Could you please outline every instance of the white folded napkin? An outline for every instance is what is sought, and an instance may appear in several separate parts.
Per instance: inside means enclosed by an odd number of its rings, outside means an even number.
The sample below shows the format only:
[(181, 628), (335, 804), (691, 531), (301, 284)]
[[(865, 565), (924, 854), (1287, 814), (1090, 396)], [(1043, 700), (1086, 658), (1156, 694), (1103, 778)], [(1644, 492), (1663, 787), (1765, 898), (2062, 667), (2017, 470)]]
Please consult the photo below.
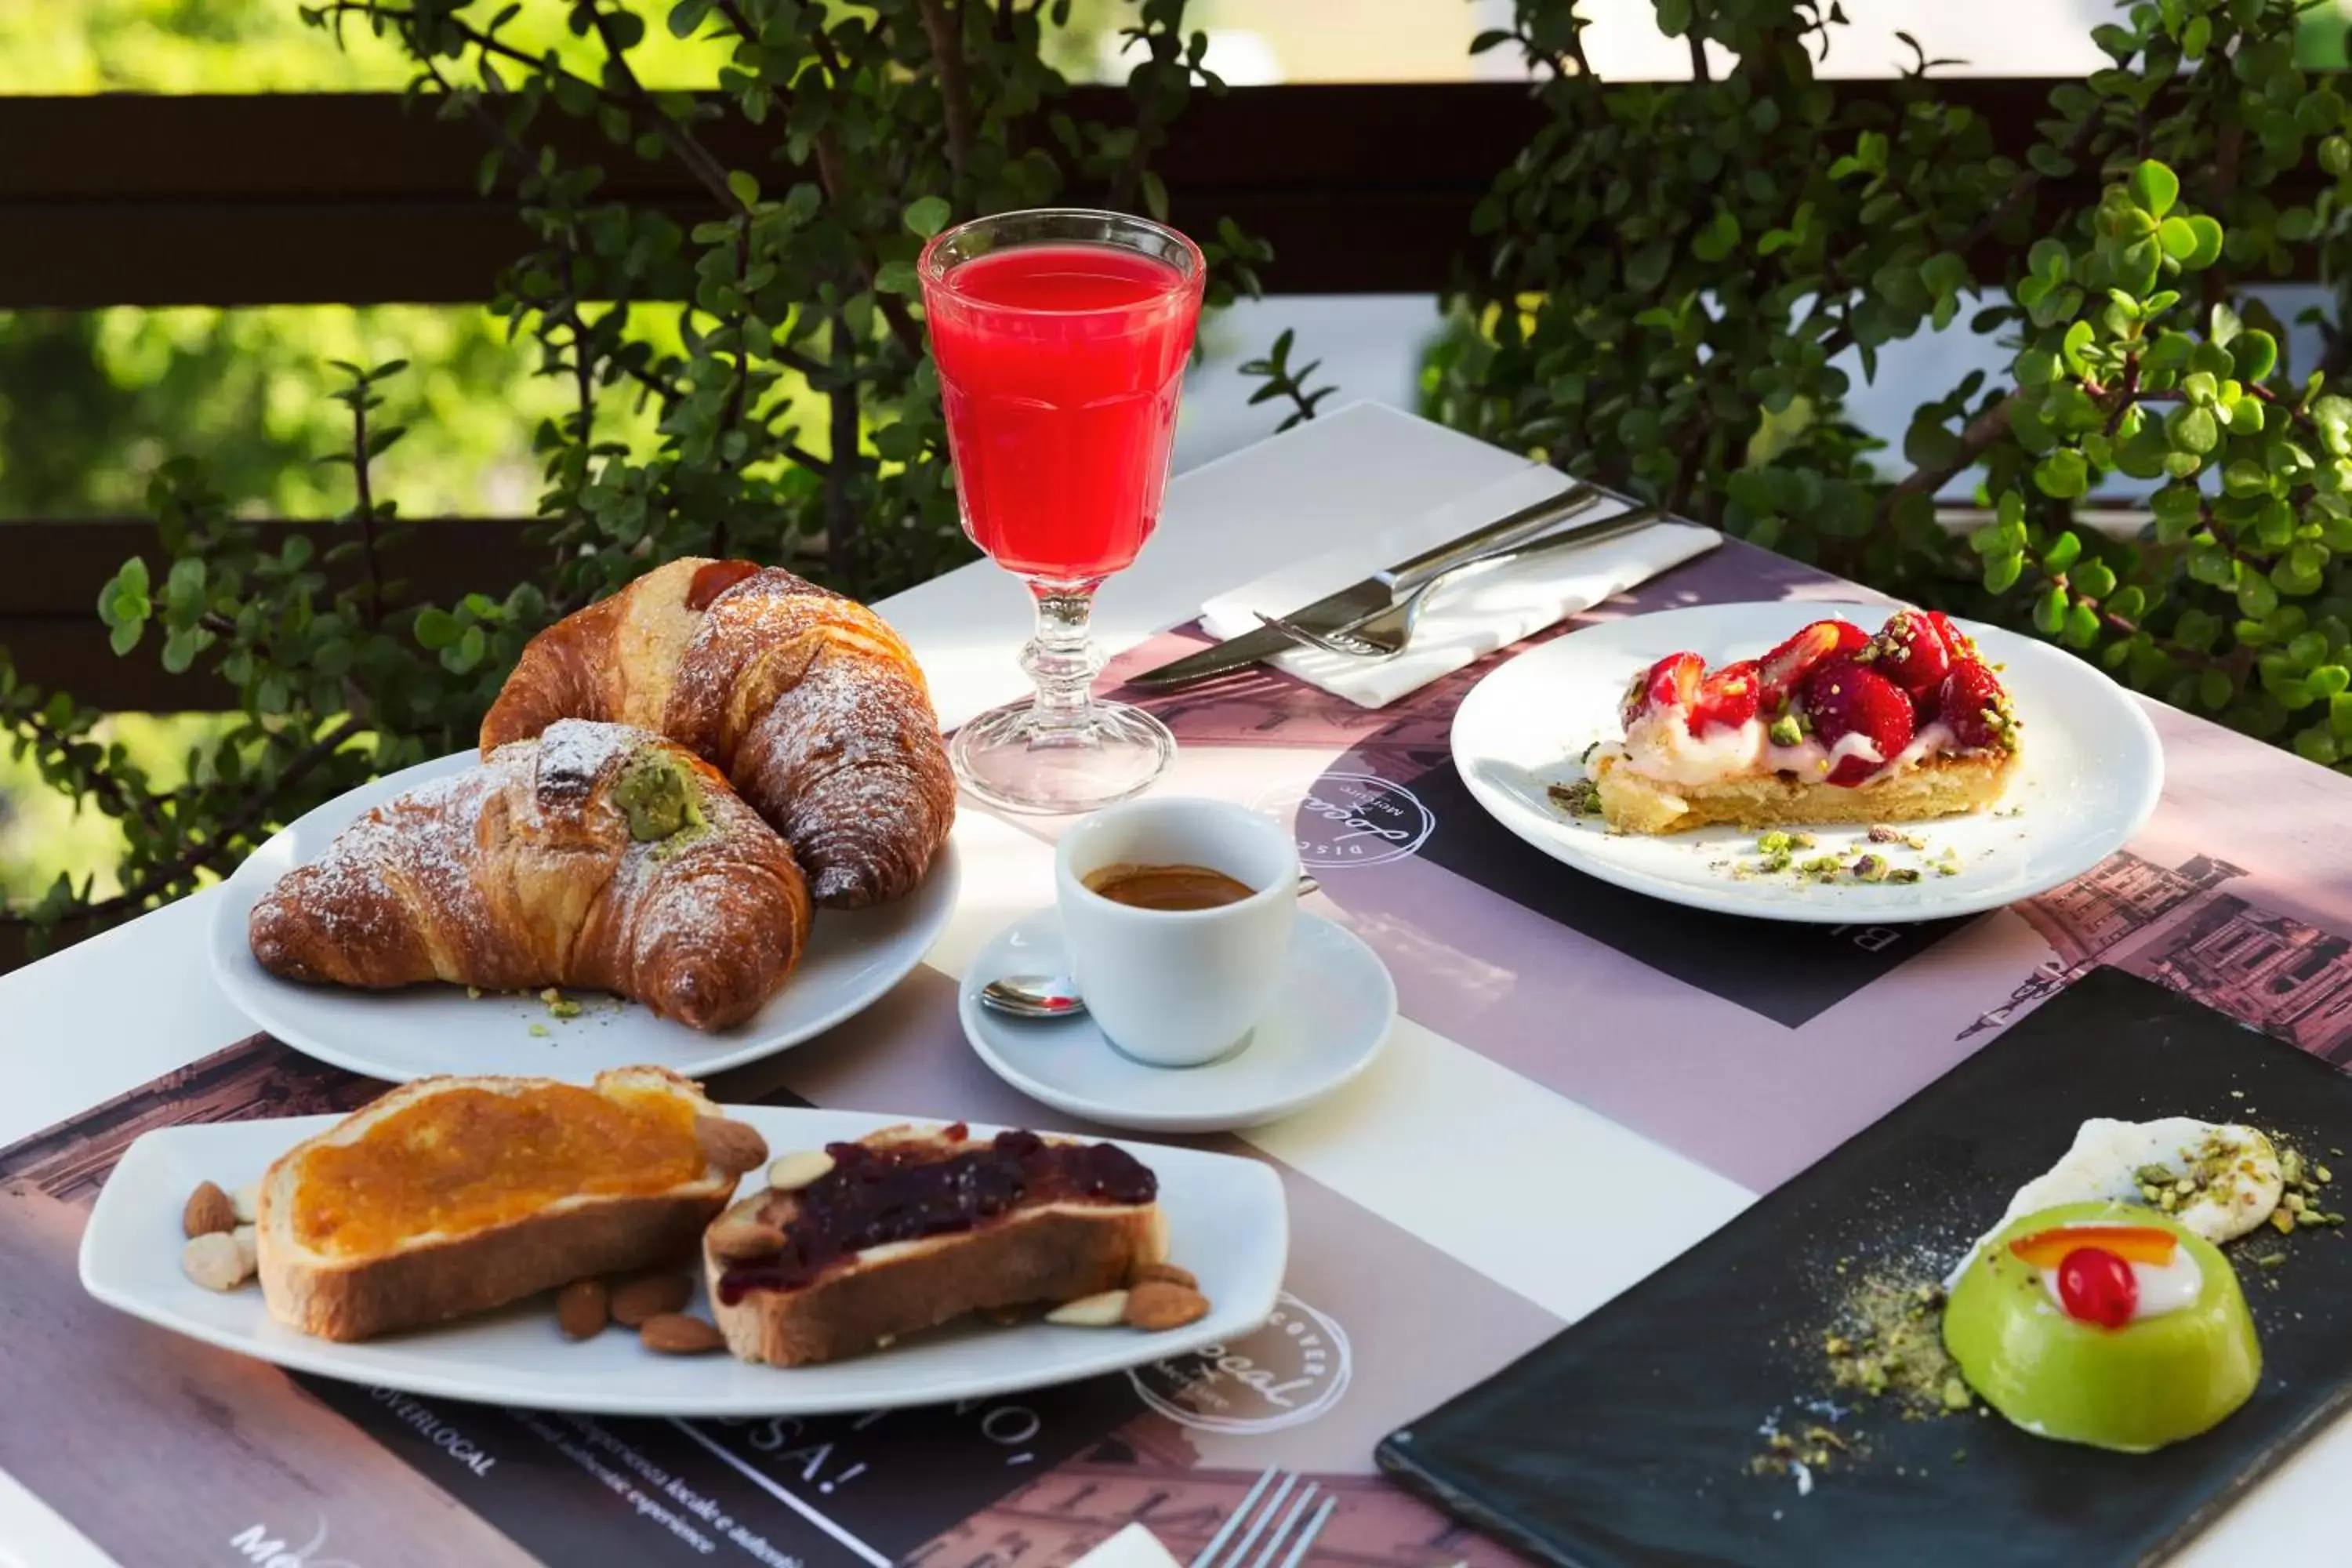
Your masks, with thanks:
[[(1487, 654), (1576, 614), (1716, 546), (1722, 537), (1712, 529), (1686, 523), (1663, 522), (1617, 539), (1537, 557), (1439, 585), (1427, 603), (1410, 647), (1391, 659), (1361, 659), (1302, 647), (1275, 656), (1271, 662), (1289, 674), (1365, 708), (1381, 708)], [(1462, 499), (1218, 595), (1203, 604), (1202, 625), (1221, 642), (1259, 627), (1258, 613), (1284, 616), (1387, 566), (1461, 536), (1485, 522), (1559, 493), (1571, 482), (1557, 470), (1538, 465)], [(1598, 521), (1628, 508), (1610, 500), (1561, 524), (1570, 527)]]
[(1072, 1568), (1182, 1568), (1179, 1563), (1144, 1524), (1131, 1523), (1078, 1559)]

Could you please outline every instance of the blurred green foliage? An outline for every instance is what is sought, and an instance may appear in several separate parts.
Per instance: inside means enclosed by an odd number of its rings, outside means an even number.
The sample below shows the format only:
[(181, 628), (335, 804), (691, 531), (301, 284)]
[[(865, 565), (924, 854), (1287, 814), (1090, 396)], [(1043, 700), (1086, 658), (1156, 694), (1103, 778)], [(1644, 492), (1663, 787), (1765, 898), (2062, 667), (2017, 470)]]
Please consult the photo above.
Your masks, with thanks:
[[(1538, 90), (1549, 121), (1476, 209), (1475, 247), (1424, 377), (1426, 409), (1440, 418), (1905, 597), (2028, 629), (2100, 663), (2133, 686), (2330, 764), (2352, 763), (2352, 102), (2309, 62), (2327, 55), (2306, 0), (2135, 0), (2091, 30), (2107, 65), (2051, 91), (2033, 142), (2011, 157), (1975, 110), (1944, 94), (1925, 49), (1885, 99), (1833, 94), (1814, 72), (1847, 16), (1834, 0), (1656, 0), (1661, 29), (1688, 41), (1698, 80), (1604, 89), (1589, 68), (1573, 0), (1517, 0), (1511, 22), (1474, 47), (1514, 49), (1551, 77)], [(1870, 378), (1890, 343), (1964, 326), (2012, 356), (2001, 374), (1975, 372), (1916, 409), (1892, 475), (1846, 411), (1853, 364)], [(2285, 363), (2286, 329), (2251, 289), (2292, 273), (2297, 252), (2317, 254), (2331, 304), (2308, 313), (2325, 345), (2316, 363)], [(2081, 516), (2084, 500), (2110, 480), (2153, 489), (2154, 523), (2127, 540)], [(1997, 521), (1969, 540), (1945, 528), (1935, 498), (1963, 479)]]
[[(269, 313), (155, 313), (16, 323), (22, 352), (83, 373), (31, 378), (30, 421), (54, 416), (83, 449), (9, 465), (51, 508), (111, 500), (144, 478), (161, 549), (126, 563), (98, 597), (117, 655), (154, 647), (167, 670), (213, 673), (237, 692), (236, 714), (174, 732), (185, 752), (159, 763), (154, 737), (17, 679), (0, 651), (0, 732), (46, 790), (111, 823), (121, 850), (107, 879), (71, 868), (0, 910), (0, 928), (79, 936), (223, 875), (276, 826), (370, 776), (464, 748), (524, 642), (557, 616), (678, 554), (752, 555), (870, 597), (966, 559), (912, 263), (925, 240), (961, 216), (1045, 205), (1082, 181), (1120, 206), (1163, 214), (1167, 196), (1150, 162), (1195, 90), (1220, 90), (1179, 0), (1140, 0), (1114, 13), (1133, 49), (1129, 106), (1108, 125), (1076, 118), (1055, 65), (1091, 24), (1066, 0), (881, 0), (857, 8), (780, 0), (323, 0), (299, 7), (307, 22), (366, 51), (395, 42), (415, 110), (469, 122), (482, 139), (481, 187), (510, 195), (539, 244), (505, 272), (487, 312), (330, 315), (331, 391), (288, 366)], [(398, 580), (404, 517), (444, 509), (442, 495), (400, 478), (418, 460), (428, 476), (504, 453), (539, 520), (540, 564), (445, 604), (418, 603)], [(709, 205), (696, 223), (604, 196), (604, 161), (671, 160), (697, 180)], [(1224, 223), (1206, 243), (1211, 305), (1255, 289), (1265, 248)], [(750, 168), (728, 168), (702, 144), (708, 121), (729, 115), (765, 129), (772, 151)], [(565, 164), (543, 133), (556, 116), (591, 121), (611, 145), (599, 163)], [(265, 548), (254, 512), (314, 510), (337, 506), (339, 521)], [(341, 441), (322, 455), (316, 410), (340, 404)], [(187, 390), (201, 389), (202, 414), (169, 418)], [(12, 408), (0, 451), (26, 444)], [(670, 90), (665, 82), (716, 84), (715, 96)]]

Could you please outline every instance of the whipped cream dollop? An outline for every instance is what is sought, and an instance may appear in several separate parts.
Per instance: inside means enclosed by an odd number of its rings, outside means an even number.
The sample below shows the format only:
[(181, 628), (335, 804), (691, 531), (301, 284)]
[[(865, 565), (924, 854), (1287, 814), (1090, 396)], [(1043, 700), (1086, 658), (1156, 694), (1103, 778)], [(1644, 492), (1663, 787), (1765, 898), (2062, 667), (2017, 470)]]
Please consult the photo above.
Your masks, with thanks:
[(1774, 742), (1763, 720), (1754, 717), (1738, 725), (1713, 724), (1696, 735), (1689, 728), (1685, 709), (1658, 707), (1642, 713), (1628, 729), (1619, 750), (1624, 767), (1665, 784), (1695, 785), (1747, 774), (1788, 772), (1805, 781), (1822, 781), (1845, 759), (1855, 756), (1879, 765), (1863, 783), (1870, 783), (1954, 748), (1954, 732), (1939, 721), (1922, 727), (1901, 753), (1886, 759), (1866, 735), (1850, 732), (1828, 746), (1810, 734), (1792, 746)]
[(2095, 1117), (2082, 1122), (2073, 1144), (2050, 1170), (2020, 1188), (1998, 1220), (1969, 1247), (1945, 1283), (1952, 1285), (1995, 1234), (2021, 1216), (2071, 1204), (2098, 1201), (2147, 1205), (2141, 1173), (2167, 1172), (2200, 1184), (2168, 1212), (2169, 1217), (2194, 1234), (2218, 1245), (2244, 1235), (2268, 1221), (2284, 1194), (2279, 1158), (2268, 1137), (2252, 1127), (2173, 1116), (2140, 1122)]

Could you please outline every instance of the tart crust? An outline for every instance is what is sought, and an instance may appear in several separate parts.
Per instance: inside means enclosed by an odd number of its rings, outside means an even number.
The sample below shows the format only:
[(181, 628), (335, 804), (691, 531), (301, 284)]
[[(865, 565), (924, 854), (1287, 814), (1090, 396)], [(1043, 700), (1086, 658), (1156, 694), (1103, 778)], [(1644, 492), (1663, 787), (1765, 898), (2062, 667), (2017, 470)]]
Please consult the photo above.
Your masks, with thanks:
[(1632, 771), (1620, 752), (1598, 757), (1593, 774), (1604, 819), (1612, 828), (1662, 836), (1715, 824), (1748, 827), (1886, 823), (1954, 816), (1981, 809), (1999, 800), (2016, 771), (2019, 753), (2014, 750), (1941, 753), (1889, 776), (1853, 787), (1837, 786), (1776, 773), (1746, 775), (1696, 784), (1672, 784)]

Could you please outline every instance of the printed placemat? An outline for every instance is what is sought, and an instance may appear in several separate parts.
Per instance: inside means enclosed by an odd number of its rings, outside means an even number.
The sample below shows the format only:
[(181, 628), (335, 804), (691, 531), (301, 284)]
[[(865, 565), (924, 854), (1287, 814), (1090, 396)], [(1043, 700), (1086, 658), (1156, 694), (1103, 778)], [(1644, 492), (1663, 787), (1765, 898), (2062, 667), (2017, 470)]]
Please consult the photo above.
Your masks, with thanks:
[[(125, 1563), (297, 1560), (312, 1568), (453, 1563), (1065, 1563), (1135, 1520), (1189, 1557), (1268, 1465), (1303, 1472), (1342, 1498), (1315, 1560), (1431, 1568), (1509, 1556), (1373, 1473), (1379, 1437), (1549, 1339), (1559, 1319), (1374, 1213), (1280, 1163), (1296, 1223), (1288, 1292), (1275, 1322), (1221, 1352), (1039, 1394), (876, 1417), (741, 1424), (600, 1421), (428, 1401), (302, 1379), (181, 1341), (95, 1305), (74, 1279), (85, 1206), (121, 1147), (146, 1126), (350, 1108), (382, 1088), (257, 1039), (241, 1043), (0, 1153), (0, 1298), (22, 1352), (0, 1358), (0, 1402), (44, 1419), (0, 1423), (0, 1464)], [(1179, 780), (1288, 819), (1330, 905), (1395, 971), (1406, 1016), (1754, 1190), (1771, 1189), (1904, 1100), (2085, 972), (2112, 963), (2341, 1065), (2352, 1047), (2352, 843), (2327, 829), (2352, 801), (2352, 782), (2169, 710), (2154, 710), (2171, 769), (2160, 813), (2130, 849), (2055, 892), (1964, 923), (1798, 928), (1706, 918), (1603, 887), (1517, 844), (1461, 793), (1445, 746), (1460, 696), (1507, 652), (1372, 713), (1267, 671), (1151, 700), (1181, 739)], [(820, 1041), (715, 1082), (716, 1096), (1071, 1128), (990, 1076), (961, 1042), (950, 981), (925, 968), (874, 1009)], [(1795, 563), (1731, 542), (1586, 619), (1714, 600), (1864, 595)], [(1180, 630), (1122, 657), (1112, 682), (1200, 640)], [(2243, 811), (2239, 791), (2259, 771), (2266, 809)]]

